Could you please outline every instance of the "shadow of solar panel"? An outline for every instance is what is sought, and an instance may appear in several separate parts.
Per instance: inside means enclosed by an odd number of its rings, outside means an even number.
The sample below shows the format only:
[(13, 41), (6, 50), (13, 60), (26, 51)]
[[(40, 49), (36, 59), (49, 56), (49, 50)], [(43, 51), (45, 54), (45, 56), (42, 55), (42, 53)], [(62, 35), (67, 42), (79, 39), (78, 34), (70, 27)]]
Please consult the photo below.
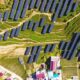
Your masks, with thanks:
[(28, 55), (30, 53), (31, 49), (31, 47), (27, 47), (25, 52), (24, 55)]
[(39, 22), (35, 22), (32, 28), (32, 31), (36, 31), (37, 27), (39, 26)]
[(7, 30), (4, 34), (3, 39), (5, 41), (8, 39), (9, 33)]
[(51, 6), (52, 2), (52, 0), (47, 0), (47, 2), (44, 9), (45, 12), (48, 12)]
[(80, 53), (79, 51), (78, 58), (79, 63), (80, 61)]
[(80, 53), (80, 50), (78, 50), (76, 56), (77, 58)]
[(2, 39), (2, 35), (0, 35), (0, 42)]
[(51, 47), (51, 44), (48, 44), (45, 46), (44, 53), (48, 53)]
[(47, 30), (47, 33), (49, 33), (53, 30), (54, 26), (53, 24), (50, 24)]
[(18, 20), (19, 16), (20, 17), (22, 10), (22, 8), (24, 4), (24, 0), (20, 0), (18, 6), (14, 19), (14, 20)]
[(28, 25), (28, 21), (26, 22), (24, 22), (22, 26), (21, 31), (23, 31), (27, 29)]
[(28, 11), (29, 5), (29, 0), (25, 0), (25, 1), (22, 12), (21, 11), (21, 16), (19, 17), (24, 18), (26, 14), (27, 9)]
[(53, 0), (53, 2), (52, 3), (49, 11), (53, 13), (55, 11), (57, 0)]
[(21, 28), (19, 26), (17, 29), (16, 27), (15, 35), (13, 36), (17, 37), (19, 34)]
[(12, 29), (10, 34), (10, 38), (13, 38), (15, 34), (16, 30), (17, 29)]
[(49, 25), (47, 24), (45, 25), (44, 25), (42, 29), (41, 34), (45, 34), (47, 31)]
[(67, 10), (65, 11), (65, 15), (66, 15), (71, 11), (73, 3), (74, 0), (70, 0), (68, 4)]
[(28, 29), (32, 29), (34, 22), (33, 21), (29, 21), (28, 25)]
[(36, 0), (35, 6), (33, 7), (38, 8), (39, 8), (41, 3), (41, 0)]
[(18, 0), (13, 0), (13, 4), (10, 12), (10, 18), (13, 19), (16, 11), (16, 9), (18, 5)]
[(44, 9), (47, 2), (47, 0), (42, 0), (39, 10), (42, 12), (44, 12)]
[(9, 15), (9, 11), (6, 11), (4, 12), (3, 21), (6, 21), (8, 19)]
[(39, 57), (41, 49), (42, 51), (42, 46), (38, 46), (37, 49), (36, 53), (33, 60), (34, 62), (38, 62), (37, 61)]

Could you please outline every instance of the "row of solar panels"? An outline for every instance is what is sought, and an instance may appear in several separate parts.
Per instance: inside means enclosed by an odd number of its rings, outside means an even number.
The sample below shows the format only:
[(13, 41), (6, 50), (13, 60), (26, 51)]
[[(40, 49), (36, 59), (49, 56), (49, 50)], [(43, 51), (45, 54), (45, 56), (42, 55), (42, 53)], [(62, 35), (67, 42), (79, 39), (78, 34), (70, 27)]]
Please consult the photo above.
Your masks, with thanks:
[(26, 11), (30, 9), (37, 8), (42, 12), (53, 12), (51, 13), (55, 12), (54, 13), (51, 18), (53, 22), (54, 21), (58, 18), (56, 17), (61, 17), (68, 14), (71, 10), (74, 11), (75, 11), (78, 5), (78, 0), (75, 4), (74, 1), (75, 0), (59, 0), (58, 4), (57, 1), (58, 0), (21, 0), (17, 1), (19, 0), (14, 0), (11, 11), (9, 12), (10, 11), (5, 11), (3, 16), (3, 18), (1, 13), (0, 15), (0, 20), (2, 17), (5, 22), (8, 18), (10, 18), (14, 20), (18, 20), (18, 18), (24, 18), (26, 14)]
[(41, 34), (50, 33), (52, 30), (54, 26), (53, 24), (45, 24), (44, 26), (45, 17), (44, 17), (42, 18), (41, 18), (39, 22), (28, 21), (24, 22), (22, 26), (17, 28), (13, 28), (10, 33), (10, 34), (9, 36), (9, 31), (7, 31), (5, 32), (3, 37), (2, 36), (1, 34), (0, 36), (0, 40), (2, 40), (2, 37), (4, 41), (5, 40), (7, 40), (10, 35), (10, 38), (17, 37), (18, 36), (20, 31), (23, 31), (27, 29), (31, 29), (32, 31), (36, 31), (36, 30), (38, 26), (42, 27), (42, 29)]
[(65, 15), (68, 15), (69, 12), (74, 11), (75, 11), (78, 5), (78, 1), (77, 0), (75, 4), (74, 1), (75, 0), (60, 0), (60, 1), (56, 7), (55, 13), (53, 14), (51, 19), (53, 22), (57, 20), (56, 19), (61, 17)]
[(59, 47), (60, 50), (62, 50), (62, 55), (61, 53), (62, 58), (68, 58), (66, 59), (71, 60), (74, 56), (76, 51), (80, 45), (80, 33), (74, 33), (73, 37), (72, 37), (71, 41), (67, 42), (64, 41), (60, 42)]
[[(42, 50), (42, 46), (41, 45), (39, 46), (27, 47), (25, 52), (24, 55), (30, 55), (28, 61), (27, 60), (28, 63), (37, 62), (38, 59), (41, 51)], [(44, 53), (46, 53), (53, 52), (54, 48), (55, 48), (56, 44), (47, 44), (44, 49)]]
[(17, 1), (19, 0), (14, 0), (11, 11), (10, 16), (11, 19), (18, 20), (19, 17), (24, 18), (26, 14), (26, 11), (32, 9), (36, 8), (37, 9), (38, 9), (42, 12), (46, 12), (50, 11), (53, 12), (54, 10), (54, 6), (56, 6), (57, 0), (21, 0)]
[(0, 13), (0, 20), (6, 21), (9, 17), (9, 11), (8, 10), (3, 13), (5, 14)]

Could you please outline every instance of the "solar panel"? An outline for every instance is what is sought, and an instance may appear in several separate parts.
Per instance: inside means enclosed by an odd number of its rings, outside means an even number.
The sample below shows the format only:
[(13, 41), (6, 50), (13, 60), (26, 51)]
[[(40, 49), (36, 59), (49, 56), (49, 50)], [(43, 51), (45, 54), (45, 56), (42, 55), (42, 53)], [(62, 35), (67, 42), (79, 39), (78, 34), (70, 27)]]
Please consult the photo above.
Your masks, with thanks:
[(46, 19), (46, 17), (42, 17), (40, 20), (39, 25), (39, 27), (42, 27), (43, 26)]
[(27, 9), (28, 9), (29, 5), (29, 0), (25, 0), (24, 6), (22, 12), (21, 11), (21, 16), (19, 17), (24, 18), (25, 17)]
[(31, 55), (28, 60), (28, 62), (29, 64), (33, 62), (34, 55)]
[(28, 21), (27, 21), (23, 23), (21, 30), (23, 31), (27, 29), (28, 25)]
[(51, 44), (48, 44), (45, 46), (44, 53), (48, 53), (51, 47)]
[(62, 8), (60, 12), (59, 17), (62, 17), (64, 14), (66, 10), (69, 0), (65, 0), (63, 4)]
[(42, 51), (42, 46), (38, 46), (36, 53), (34, 57), (34, 60), (32, 61), (37, 62), (38, 58), (40, 54), (41, 49)]
[(3, 21), (6, 21), (8, 19), (9, 15), (9, 11), (6, 11), (4, 12)]
[(59, 49), (63, 50), (64, 47), (66, 42), (62, 41), (61, 41), (59, 45)]
[(47, 30), (47, 33), (49, 33), (53, 30), (54, 26), (53, 24), (50, 24)]
[(46, 12), (48, 12), (51, 6), (52, 2), (52, 0), (47, 0), (47, 3), (44, 10)]
[(0, 20), (2, 20), (2, 13), (0, 13)]
[(37, 50), (37, 46), (33, 46), (31, 51), (31, 55), (35, 55), (35, 54)]
[(62, 6), (63, 0), (59, 0), (61, 1), (59, 2), (55, 12), (56, 13), (52, 15), (52, 19), (51, 19), (53, 22), (56, 21), (57, 18), (59, 14), (60, 10)]
[(68, 42), (67, 43), (63, 52), (62, 57), (65, 58), (66, 58), (67, 53), (66, 53), (68, 50), (69, 44), (70, 46), (70, 41)]
[(35, 31), (38, 26), (39, 26), (39, 22), (35, 22), (32, 28), (32, 31)]
[(18, 5), (18, 0), (12, 0), (14, 1), (10, 12), (10, 18), (13, 19), (16, 11), (16, 9)]
[(14, 19), (14, 20), (18, 20), (18, 18), (19, 18), (22, 11), (22, 8), (24, 4), (24, 0), (20, 0), (18, 6)]
[(78, 6), (78, 1), (75, 1), (77, 2), (73, 4), (72, 12), (73, 11), (75, 11)]
[(29, 9), (30, 9), (34, 8), (35, 2), (35, 0), (30, 0), (30, 2)]
[(52, 4), (50, 8), (50, 12), (54, 12), (54, 11), (56, 7), (57, 0), (53, 0)]
[(56, 46), (56, 44), (52, 44), (50, 48), (49, 52), (53, 52), (53, 51)]
[(49, 25), (47, 24), (45, 25), (44, 25), (42, 29), (41, 34), (45, 34), (47, 31)]
[(39, 8), (41, 3), (41, 0), (36, 0), (35, 7), (35, 8)]
[(40, 7), (40, 11), (43, 12), (44, 12), (44, 9), (47, 2), (47, 0), (42, 0)]
[(27, 47), (25, 52), (24, 55), (28, 55), (30, 53), (31, 47)]
[(0, 42), (2, 39), (2, 35), (0, 35)]
[(69, 5), (65, 13), (66, 16), (70, 11), (71, 11), (73, 3), (73, 0), (70, 0), (69, 3)]
[(4, 34), (3, 39), (5, 41), (8, 39), (9, 33), (7, 30)]
[(20, 31), (20, 27), (16, 28), (16, 31), (14, 36), (17, 37), (18, 36)]
[(10, 34), (10, 38), (13, 38), (15, 34), (16, 30), (17, 29), (12, 29)]
[(28, 29), (32, 29), (34, 22), (33, 21), (29, 21), (28, 25)]
[(68, 57), (68, 60), (72, 59), (73, 55), (73, 53), (75, 49), (77, 46), (78, 40), (80, 36), (80, 33), (77, 33), (76, 38), (75, 38), (73, 43), (69, 51), (68, 55), (67, 59)]

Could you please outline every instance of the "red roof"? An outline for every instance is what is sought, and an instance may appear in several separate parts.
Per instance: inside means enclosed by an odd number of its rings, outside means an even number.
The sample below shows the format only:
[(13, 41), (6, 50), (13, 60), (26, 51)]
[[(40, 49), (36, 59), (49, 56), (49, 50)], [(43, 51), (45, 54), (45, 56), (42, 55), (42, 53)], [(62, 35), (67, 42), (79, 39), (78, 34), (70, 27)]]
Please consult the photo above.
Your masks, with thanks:
[(0, 77), (4, 76), (3, 75), (2, 71), (1, 73), (0, 71)]
[(36, 78), (41, 79), (39, 78), (44, 78), (45, 77), (44, 73), (39, 73), (41, 74), (36, 74)]

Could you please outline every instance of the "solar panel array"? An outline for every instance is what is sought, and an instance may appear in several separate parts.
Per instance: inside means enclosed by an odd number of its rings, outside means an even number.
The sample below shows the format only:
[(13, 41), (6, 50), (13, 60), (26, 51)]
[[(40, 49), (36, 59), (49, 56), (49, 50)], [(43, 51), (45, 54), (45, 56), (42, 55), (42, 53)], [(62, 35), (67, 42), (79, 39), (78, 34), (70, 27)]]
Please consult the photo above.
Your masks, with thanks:
[(20, 18), (24, 18), (26, 15), (26, 11), (29, 10), (33, 9), (37, 9), (42, 12), (49, 13), (47, 12), (53, 13), (52, 18), (51, 16), (51, 21), (56, 21), (56, 19), (66, 15), (70, 12), (73, 11), (75, 11), (78, 5), (78, 1), (77, 0), (74, 4), (74, 0), (58, 0), (60, 1), (54, 0), (13, 0), (12, 8), (11, 9), (10, 14), (9, 11), (7, 12), (8, 11), (4, 12), (4, 16), (3, 19), (5, 22), (8, 18), (8, 14), (9, 16), (9, 18), (13, 20), (18, 20)]
[(48, 44), (45, 46), (44, 53), (53, 52), (53, 51), (56, 46), (55, 44)]
[(6, 21), (8, 19), (9, 15), (9, 11), (6, 11), (4, 12), (3, 21)]
[(7, 31), (4, 33), (3, 40), (6, 41), (7, 40), (9, 35), (9, 31)]
[[(44, 50), (44, 53), (53, 52), (55, 47), (56, 47), (56, 44), (48, 44), (42, 47), (42, 45), (36, 46), (32, 46), (31, 48), (31, 46), (26, 48), (24, 55), (29, 55), (29, 57), (27, 63), (37, 62), (40, 55), (40, 53), (43, 49)], [(45, 48), (43, 48), (43, 47), (44, 47)]]
[(77, 2), (73, 4), (72, 11), (75, 11), (78, 6), (78, 1), (75, 1)]
[(33, 46), (31, 50), (31, 55), (29, 56), (28, 63), (37, 62), (40, 52), (42, 48), (42, 46)]
[(10, 12), (10, 18), (13, 19), (14, 19), (14, 18), (16, 11), (18, 4), (18, 0), (12, 0), (14, 1)]
[(18, 5), (16, 13), (14, 17), (14, 20), (18, 20), (18, 17), (19, 19), (22, 11), (22, 8), (24, 4), (24, 0), (20, 0)]
[[(80, 33), (75, 33), (77, 34), (74, 34), (71, 40), (72, 41), (66, 42), (62, 41), (64, 42), (60, 43), (59, 48), (60, 49), (62, 50), (62, 55), (61, 53), (62, 58), (66, 58), (66, 59), (70, 60), (74, 57), (74, 53), (75, 53), (78, 47), (78, 44), (80, 47)], [(65, 45), (65, 43), (66, 43), (66, 44)]]

